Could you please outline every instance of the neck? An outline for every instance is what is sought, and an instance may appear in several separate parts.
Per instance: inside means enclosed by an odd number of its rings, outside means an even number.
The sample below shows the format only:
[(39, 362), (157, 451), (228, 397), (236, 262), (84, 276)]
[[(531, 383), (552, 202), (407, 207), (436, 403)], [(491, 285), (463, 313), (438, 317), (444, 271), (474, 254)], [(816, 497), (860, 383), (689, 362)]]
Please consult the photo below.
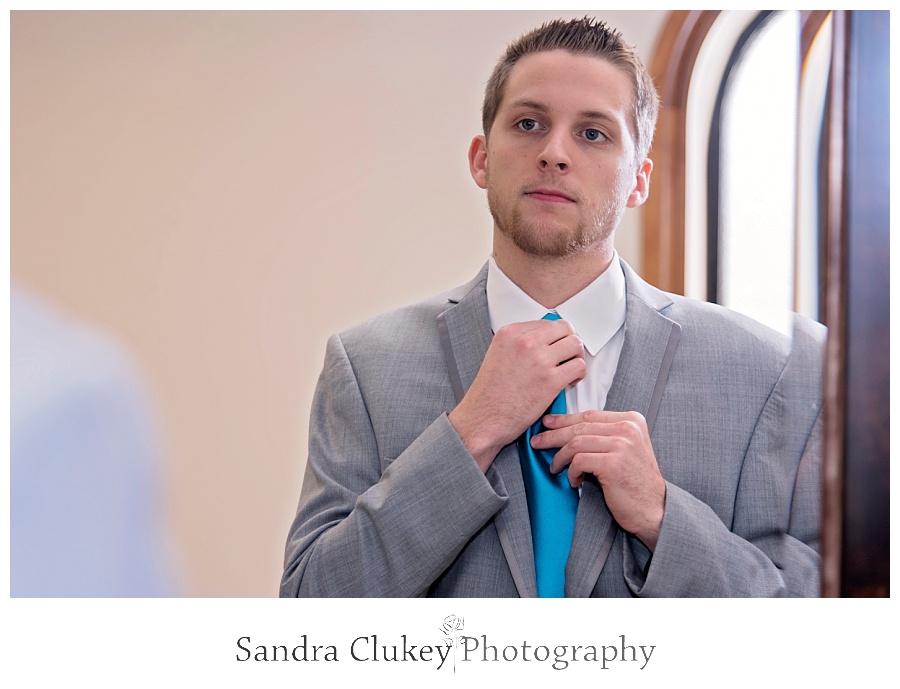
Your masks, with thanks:
[(585, 288), (605, 271), (611, 263), (614, 251), (611, 237), (600, 245), (561, 257), (536, 256), (522, 251), (504, 235), (495, 229), (493, 247), (493, 256), (499, 268), (521, 289), (533, 299), (547, 309), (554, 309)]

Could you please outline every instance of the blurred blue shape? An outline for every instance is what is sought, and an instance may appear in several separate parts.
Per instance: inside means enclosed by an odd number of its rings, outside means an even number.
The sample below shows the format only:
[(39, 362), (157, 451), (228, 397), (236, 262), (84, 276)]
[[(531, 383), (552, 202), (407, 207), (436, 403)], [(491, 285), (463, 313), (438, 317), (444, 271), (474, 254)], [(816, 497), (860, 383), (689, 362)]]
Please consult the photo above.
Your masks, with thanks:
[(14, 597), (150, 597), (175, 595), (170, 556), (159, 503), (158, 442), (137, 373), (123, 351), (104, 335), (69, 320), (13, 284), (10, 303), (10, 595)]

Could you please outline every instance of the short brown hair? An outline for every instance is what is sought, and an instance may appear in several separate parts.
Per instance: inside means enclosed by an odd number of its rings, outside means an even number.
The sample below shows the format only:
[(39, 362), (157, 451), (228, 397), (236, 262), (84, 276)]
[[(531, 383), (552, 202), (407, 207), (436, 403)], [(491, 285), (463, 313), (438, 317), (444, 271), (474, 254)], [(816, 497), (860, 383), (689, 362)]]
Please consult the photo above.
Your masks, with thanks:
[(488, 136), (503, 97), (506, 84), (517, 61), (527, 54), (561, 49), (577, 55), (586, 55), (605, 60), (625, 71), (631, 79), (633, 86), (631, 128), (636, 140), (637, 163), (647, 157), (652, 140), (659, 108), (659, 98), (651, 77), (633, 48), (624, 42), (619, 32), (608, 27), (606, 23), (589, 17), (579, 19), (565, 20), (559, 19), (553, 20), (525, 34), (510, 44), (491, 74), (486, 86), (482, 110), (482, 123), (484, 134)]

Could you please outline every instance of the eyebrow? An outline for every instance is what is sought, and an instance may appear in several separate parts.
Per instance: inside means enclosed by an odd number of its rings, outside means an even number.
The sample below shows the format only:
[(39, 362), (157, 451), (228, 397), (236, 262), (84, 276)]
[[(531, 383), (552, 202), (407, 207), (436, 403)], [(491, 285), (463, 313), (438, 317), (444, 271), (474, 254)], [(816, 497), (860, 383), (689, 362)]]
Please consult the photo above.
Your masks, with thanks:
[[(509, 107), (514, 109), (521, 108), (533, 110), (542, 113), (549, 113), (550, 108), (541, 102), (524, 99), (510, 102)], [(590, 119), (601, 120), (618, 125), (619, 120), (604, 112), (592, 110), (581, 111), (578, 115), (579, 119)]]

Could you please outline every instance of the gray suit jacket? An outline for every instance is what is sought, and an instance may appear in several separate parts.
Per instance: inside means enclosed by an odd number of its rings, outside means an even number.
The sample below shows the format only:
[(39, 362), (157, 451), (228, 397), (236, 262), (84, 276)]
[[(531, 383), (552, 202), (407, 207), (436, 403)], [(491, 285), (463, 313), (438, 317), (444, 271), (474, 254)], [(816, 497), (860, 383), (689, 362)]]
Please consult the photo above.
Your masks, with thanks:
[[(566, 596), (817, 596), (821, 428), (821, 326), (798, 318), (792, 340), (727, 309), (663, 293), (647, 284), (623, 263), (627, 283), (625, 339), (606, 409), (639, 411), (646, 417), (667, 492), (664, 520), (654, 554), (614, 523), (597, 482), (584, 482), (566, 574)], [(485, 475), (476, 464), (446, 417), (477, 374), (492, 337), (485, 294), (486, 268), (470, 283), (445, 294), (380, 316), (330, 338), (311, 413), (309, 455), (299, 509), (288, 538), (281, 596), (536, 596), (534, 561), (525, 493), (515, 444), (505, 447)]]

